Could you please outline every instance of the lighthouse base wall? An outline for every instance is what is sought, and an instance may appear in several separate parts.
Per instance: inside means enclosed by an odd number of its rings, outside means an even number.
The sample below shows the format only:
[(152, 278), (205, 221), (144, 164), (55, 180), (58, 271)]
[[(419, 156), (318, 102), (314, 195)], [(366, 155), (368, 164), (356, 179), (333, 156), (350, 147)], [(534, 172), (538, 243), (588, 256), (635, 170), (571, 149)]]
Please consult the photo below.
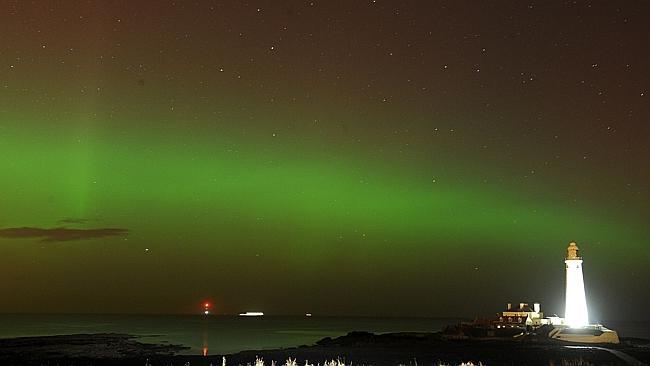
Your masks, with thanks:
[(578, 328), (560, 325), (555, 327), (549, 334), (550, 338), (562, 341), (576, 343), (581, 343), (600, 344), (604, 343), (617, 344), (621, 342), (616, 331), (607, 328), (600, 325), (589, 325), (584, 327)]

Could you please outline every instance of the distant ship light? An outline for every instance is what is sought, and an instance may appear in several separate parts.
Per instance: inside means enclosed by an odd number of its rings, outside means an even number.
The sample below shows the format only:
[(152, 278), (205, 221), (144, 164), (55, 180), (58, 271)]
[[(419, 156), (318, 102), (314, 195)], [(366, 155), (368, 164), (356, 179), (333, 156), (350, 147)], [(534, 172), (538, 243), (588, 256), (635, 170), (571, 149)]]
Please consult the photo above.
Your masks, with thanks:
[(250, 311), (248, 312), (240, 313), (239, 316), (252, 317), (257, 317), (262, 316), (265, 314), (262, 312), (250, 312)]

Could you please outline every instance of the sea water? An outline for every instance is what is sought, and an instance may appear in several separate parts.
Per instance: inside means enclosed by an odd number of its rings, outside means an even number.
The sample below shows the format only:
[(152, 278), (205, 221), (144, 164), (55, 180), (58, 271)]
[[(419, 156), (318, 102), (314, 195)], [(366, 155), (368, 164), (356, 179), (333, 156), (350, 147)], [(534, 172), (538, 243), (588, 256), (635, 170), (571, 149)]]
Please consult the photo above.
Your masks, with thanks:
[(423, 332), (440, 331), (445, 325), (458, 323), (462, 319), (438, 318), (375, 318), (357, 317), (353, 318), (335, 317), (283, 317), (275, 316), (249, 317), (210, 315), (99, 315), (82, 314), (78, 315), (64, 314), (0, 314), (0, 338), (69, 334), (108, 333), (120, 333), (142, 336), (139, 340), (143, 342), (179, 344), (189, 347), (185, 354), (222, 354), (248, 350), (310, 345), (325, 337), (335, 337), (344, 335), (351, 331), (365, 331), (377, 333), (396, 332)]
[[(399, 332), (432, 332), (441, 330), (447, 325), (456, 324), (464, 319), (456, 318), (381, 318), (359, 317), (350, 318), (340, 317), (278, 317), (274, 316), (246, 317), (211, 315), (126, 315), (14, 314), (0, 314), (0, 338), (68, 334), (109, 333), (120, 333), (141, 336), (140, 341), (146, 342), (180, 344), (190, 348), (183, 353), (190, 354), (224, 354), (247, 350), (266, 349), (314, 344), (319, 339), (344, 335), (351, 331), (366, 331), (376, 333)], [(603, 322), (624, 337), (650, 338), (650, 322)]]

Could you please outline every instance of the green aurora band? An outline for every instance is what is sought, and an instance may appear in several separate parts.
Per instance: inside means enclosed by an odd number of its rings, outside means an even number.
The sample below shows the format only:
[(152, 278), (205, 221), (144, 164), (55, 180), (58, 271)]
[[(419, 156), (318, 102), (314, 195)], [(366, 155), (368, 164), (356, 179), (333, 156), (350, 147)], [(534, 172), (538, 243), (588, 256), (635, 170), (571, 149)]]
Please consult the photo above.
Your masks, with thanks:
[[(287, 148), (274, 145), (263, 146), (241, 142), (237, 151), (227, 148), (231, 144), (205, 139), (192, 146), (167, 139), (152, 139), (151, 143), (120, 141), (120, 135), (101, 138), (85, 137), (66, 142), (55, 136), (45, 134), (8, 138), (3, 145), (2, 164), (6, 178), (1, 183), (3, 192), (13, 192), (3, 198), (4, 207), (11, 208), (12, 218), (5, 218), (5, 227), (27, 222), (33, 225), (47, 225), (63, 217), (101, 217), (117, 225), (131, 226), (116, 219), (126, 212), (152, 218), (146, 220), (156, 226), (156, 210), (195, 212), (198, 221), (206, 221), (263, 219), (267, 225), (308, 232), (328, 232), (335, 228), (345, 231), (352, 230), (376, 237), (410, 238), (425, 245), (444, 245), (445, 239), (460, 238), (467, 242), (500, 241), (506, 246), (531, 237), (562, 242), (570, 234), (592, 241), (612, 241), (622, 237), (634, 241), (641, 234), (630, 229), (628, 221), (614, 221), (540, 198), (492, 186), (446, 183), (416, 171), (397, 167), (387, 157), (385, 166), (364, 160), (358, 156), (342, 160), (306, 150), (287, 152)], [(36, 217), (29, 200), (40, 206)]]
[[(569, 239), (588, 244), (591, 258), (600, 258), (601, 265), (625, 266), (630, 259), (641, 260), (631, 250), (610, 258), (612, 246), (625, 241), (627, 249), (640, 248), (644, 237), (644, 224), (604, 206), (576, 206), (555, 197), (550, 189), (481, 183), (481, 177), (465, 173), (472, 164), (468, 159), (441, 155), (440, 160), (464, 173), (431, 174), (438, 169), (422, 159), (402, 157), (389, 147), (379, 154), (338, 145), (314, 144), (281, 136), (248, 135), (183, 130), (177, 127), (143, 134), (134, 127), (119, 131), (102, 129), (103, 123), (69, 120), (59, 129), (53, 121), (19, 118), (4, 125), (0, 164), (3, 168), (0, 227), (116, 227), (129, 229), (129, 236), (75, 242), (30, 244), (20, 239), (3, 239), (5, 255), (13, 264), (4, 268), (4, 276), (14, 276), (7, 289), (44, 305), (27, 305), (16, 300), (7, 302), (8, 308), (43, 311), (43, 307), (62, 307), (76, 311), (158, 312), (193, 311), (192, 302), (211, 297), (224, 312), (236, 312), (244, 308), (262, 308), (281, 313), (293, 313), (311, 309), (308, 301), (318, 301), (331, 314), (350, 313), (350, 304), (340, 308), (332, 299), (340, 288), (335, 283), (345, 280), (355, 314), (362, 314), (366, 297), (381, 299), (374, 313), (396, 315), (391, 298), (395, 293), (407, 298), (422, 290), (417, 287), (430, 281), (435, 291), (412, 308), (414, 314), (431, 315), (452, 304), (466, 314), (477, 310), (470, 305), (456, 305), (465, 296), (458, 292), (471, 280), (473, 291), (494, 291), (494, 278), (509, 277), (500, 260), (509, 261), (512, 272), (558, 266), (547, 289), (522, 293), (553, 302), (561, 283), (561, 250)], [(269, 298), (295, 296), (309, 292), (309, 299), (288, 307)], [(75, 298), (80, 292), (89, 295), (72, 307), (61, 299), (63, 294)], [(90, 220), (82, 225), (58, 223), (62, 218), (81, 218)], [(117, 293), (134, 300), (116, 304), (110, 299)], [(372, 289), (378, 281), (394, 289), (388, 292)], [(514, 280), (513, 288), (526, 288), (526, 278)], [(275, 273), (259, 284), (257, 273)], [(30, 277), (14, 277), (27, 267)], [(37, 294), (27, 294), (25, 287), (38, 288)], [(493, 181), (509, 172), (495, 171)], [(322, 275), (336, 268), (333, 279)]]

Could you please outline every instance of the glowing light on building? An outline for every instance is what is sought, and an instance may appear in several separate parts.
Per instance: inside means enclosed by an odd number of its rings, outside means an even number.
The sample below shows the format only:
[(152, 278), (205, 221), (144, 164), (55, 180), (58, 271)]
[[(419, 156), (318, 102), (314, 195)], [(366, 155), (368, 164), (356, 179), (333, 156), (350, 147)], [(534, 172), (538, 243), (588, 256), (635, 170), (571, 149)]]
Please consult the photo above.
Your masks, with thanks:
[(588, 325), (588, 315), (584, 285), (582, 266), (583, 260), (578, 254), (579, 249), (576, 243), (572, 242), (567, 249), (567, 256), (565, 261), (566, 267), (566, 288), (565, 323), (571, 327), (583, 327)]
[(262, 316), (265, 314), (262, 312), (253, 312), (249, 311), (247, 312), (238, 314), (240, 315), (238, 316), (253, 317), (257, 317)]

